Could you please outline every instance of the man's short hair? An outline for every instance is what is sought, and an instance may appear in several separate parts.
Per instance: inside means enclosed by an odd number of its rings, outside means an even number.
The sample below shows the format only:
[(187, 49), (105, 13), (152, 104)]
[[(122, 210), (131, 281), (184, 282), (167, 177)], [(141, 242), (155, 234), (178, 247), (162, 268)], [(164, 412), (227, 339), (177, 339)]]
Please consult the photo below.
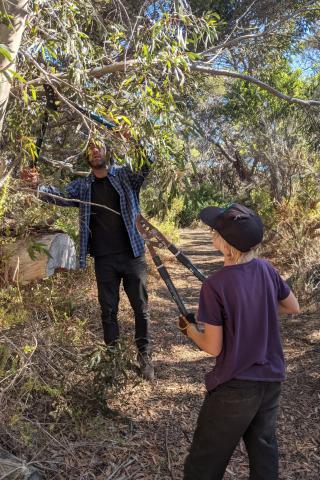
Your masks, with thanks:
[(104, 142), (103, 140), (95, 139), (90, 139), (86, 148), (85, 153), (85, 159), (88, 160), (89, 156), (89, 151), (91, 148), (97, 146), (95, 147), (103, 148), (106, 152), (111, 151), (111, 149), (108, 143)]

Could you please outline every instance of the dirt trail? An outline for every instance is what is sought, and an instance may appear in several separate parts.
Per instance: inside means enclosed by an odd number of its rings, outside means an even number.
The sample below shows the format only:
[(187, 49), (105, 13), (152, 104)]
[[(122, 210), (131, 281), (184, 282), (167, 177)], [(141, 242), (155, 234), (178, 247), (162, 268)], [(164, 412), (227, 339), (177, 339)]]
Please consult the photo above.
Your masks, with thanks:
[[(146, 382), (129, 382), (125, 389), (110, 402), (110, 406), (121, 414), (112, 421), (114, 449), (109, 445), (109, 460), (114, 455), (114, 466), (118, 469), (112, 480), (138, 479), (153, 480), (181, 479), (184, 459), (190, 443), (198, 412), (205, 392), (203, 384), (204, 373), (212, 366), (213, 360), (207, 355), (199, 351), (179, 333), (176, 326), (178, 313), (162, 281), (152, 267), (150, 274), (149, 287), (152, 323), (151, 330), (154, 346), (154, 357), (157, 380), (151, 385)], [(284, 343), (287, 357), (288, 379), (283, 388), (282, 404), (279, 421), (279, 436), (281, 463), (281, 480), (315, 480), (319, 478), (319, 453), (316, 448), (319, 437), (319, 369), (317, 365), (316, 354), (319, 338), (316, 333), (317, 318), (301, 316), (297, 319), (282, 320)], [(201, 230), (186, 230), (181, 233), (181, 248), (206, 275), (221, 265), (221, 258), (217, 252), (212, 251), (209, 234)], [(194, 310), (198, 301), (200, 282), (169, 254), (163, 253), (163, 257), (175, 283), (189, 307)], [(241, 444), (235, 453), (225, 476), (226, 480), (248, 478), (247, 459), (244, 448)], [(133, 326), (127, 301), (123, 298), (120, 314), (124, 334), (131, 335)]]

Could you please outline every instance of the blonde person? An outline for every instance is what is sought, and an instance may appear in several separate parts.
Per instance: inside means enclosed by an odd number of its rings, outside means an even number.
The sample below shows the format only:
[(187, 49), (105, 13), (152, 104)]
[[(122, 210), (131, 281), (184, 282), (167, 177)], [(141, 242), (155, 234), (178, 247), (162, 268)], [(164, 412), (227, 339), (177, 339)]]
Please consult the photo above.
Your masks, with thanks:
[(222, 480), (229, 461), (239, 441), (243, 438), (249, 458), (250, 480), (278, 480), (278, 450), (276, 436), (276, 422), (281, 386), (285, 378), (285, 366), (279, 328), (278, 313), (299, 313), (299, 304), (289, 287), (269, 262), (256, 257), (255, 248), (263, 239), (263, 225), (261, 219), (251, 210), (239, 204), (233, 204), (227, 208), (207, 207), (200, 212), (200, 218), (212, 231), (213, 246), (224, 254), (224, 266), (207, 278), (201, 289), (198, 314), (198, 321), (204, 323), (204, 332), (200, 331), (184, 317), (179, 318), (180, 329), (204, 351), (217, 358), (215, 366), (205, 377), (207, 393), (200, 412), (190, 451), (185, 463), (184, 480)]

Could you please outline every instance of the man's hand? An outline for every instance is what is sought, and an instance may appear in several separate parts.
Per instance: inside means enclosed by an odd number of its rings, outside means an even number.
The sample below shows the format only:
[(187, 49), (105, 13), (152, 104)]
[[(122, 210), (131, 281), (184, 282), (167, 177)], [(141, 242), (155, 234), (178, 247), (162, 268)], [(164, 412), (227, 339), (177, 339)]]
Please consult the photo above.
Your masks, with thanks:
[(121, 138), (123, 140), (129, 141), (133, 140), (133, 138), (130, 129), (128, 125), (124, 125), (122, 126), (121, 126), (114, 131), (114, 134)]
[(23, 183), (27, 186), (35, 188), (39, 183), (39, 173), (36, 168), (26, 168), (21, 171), (20, 176), (21, 179)]
[(190, 313), (186, 315), (188, 316), (179, 316), (179, 328), (182, 333), (187, 336), (188, 336), (188, 326), (192, 324), (196, 324), (196, 321), (194, 313)]

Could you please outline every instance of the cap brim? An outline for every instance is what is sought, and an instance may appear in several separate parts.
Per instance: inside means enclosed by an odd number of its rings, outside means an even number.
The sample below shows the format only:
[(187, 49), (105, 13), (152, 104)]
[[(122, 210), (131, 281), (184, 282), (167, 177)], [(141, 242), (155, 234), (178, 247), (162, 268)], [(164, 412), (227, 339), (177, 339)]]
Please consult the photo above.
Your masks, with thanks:
[(212, 228), (214, 228), (216, 219), (225, 209), (218, 207), (207, 207), (200, 211), (199, 215), (199, 219), (204, 223)]

